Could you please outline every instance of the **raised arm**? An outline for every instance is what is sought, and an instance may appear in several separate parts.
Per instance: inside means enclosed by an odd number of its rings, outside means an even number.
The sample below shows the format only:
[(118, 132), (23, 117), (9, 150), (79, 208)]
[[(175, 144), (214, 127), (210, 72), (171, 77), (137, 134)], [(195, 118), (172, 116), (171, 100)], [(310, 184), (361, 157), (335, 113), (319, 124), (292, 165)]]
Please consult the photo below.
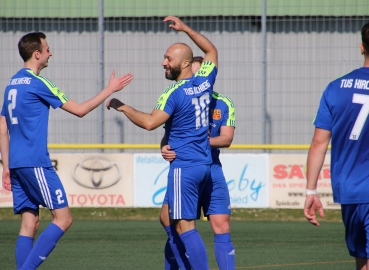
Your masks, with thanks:
[(115, 78), (115, 71), (113, 71), (107, 87), (105, 88), (99, 93), (94, 97), (80, 104), (79, 104), (73, 100), (69, 100), (60, 107), (66, 111), (79, 117), (83, 117), (84, 116), (101, 104), (113, 93), (123, 89), (126, 86), (133, 80), (133, 75), (129, 73), (119, 77)]
[(10, 192), (11, 190), (10, 174), (9, 167), (9, 140), (8, 129), (7, 125), (6, 118), (5, 116), (1, 116), (0, 119), (0, 145), (1, 157), (3, 165), (2, 182), (3, 187)]
[(177, 17), (172, 16), (168, 16), (162, 21), (167, 22), (173, 21), (172, 22), (174, 23), (169, 24), (169, 27), (178, 31), (182, 31), (186, 33), (200, 49), (204, 52), (205, 56), (204, 57), (204, 61), (209, 61), (213, 62), (218, 68), (218, 55), (216, 47), (204, 36), (191, 28), (183, 22)]

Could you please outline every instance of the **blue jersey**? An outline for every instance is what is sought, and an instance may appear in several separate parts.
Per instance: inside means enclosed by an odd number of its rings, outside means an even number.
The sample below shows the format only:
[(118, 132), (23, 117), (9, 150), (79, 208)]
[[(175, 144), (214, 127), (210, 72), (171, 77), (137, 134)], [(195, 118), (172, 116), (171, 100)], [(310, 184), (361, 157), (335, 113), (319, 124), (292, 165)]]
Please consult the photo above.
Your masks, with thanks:
[(168, 87), (160, 96), (157, 104), (156, 109), (165, 111), (170, 117), (165, 124), (165, 132), (168, 143), (176, 153), (176, 159), (171, 163), (171, 167), (185, 167), (206, 164), (211, 164), (212, 161), (210, 151), (210, 146), (208, 138), (209, 120), (209, 109), (213, 87), (216, 77), (217, 69), (213, 62), (203, 62), (201, 68), (190, 78), (183, 79)]
[[(211, 113), (210, 120), (210, 137), (216, 137), (220, 135), (220, 130), (222, 126), (229, 126), (234, 127), (236, 126), (234, 105), (232, 100), (214, 91), (212, 95), (212, 100), (210, 106)], [(212, 160), (219, 160), (219, 156), (220, 152), (219, 148), (211, 148), (212, 156)]]
[(48, 122), (50, 105), (54, 108), (59, 107), (69, 100), (49, 79), (36, 75), (31, 69), (23, 68), (14, 75), (5, 89), (4, 96), (4, 100), (1, 115), (6, 117), (10, 138), (9, 161), (9, 168), (32, 167), (51, 167), (51, 163), (47, 147)]
[(348, 204), (369, 203), (368, 189), (369, 185), (369, 141), (367, 136), (369, 136), (369, 120), (367, 119), (369, 114), (369, 68), (360, 68), (330, 83), (327, 87), (323, 94), (314, 124), (318, 128), (332, 131), (331, 148), (331, 177), (334, 201), (343, 204)]

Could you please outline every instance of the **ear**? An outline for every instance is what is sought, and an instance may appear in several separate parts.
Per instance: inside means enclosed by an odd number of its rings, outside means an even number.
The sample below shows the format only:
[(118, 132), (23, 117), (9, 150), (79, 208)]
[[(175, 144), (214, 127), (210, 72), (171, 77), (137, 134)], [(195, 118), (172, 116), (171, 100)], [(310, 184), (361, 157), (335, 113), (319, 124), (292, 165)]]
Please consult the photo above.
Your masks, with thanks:
[(184, 60), (182, 63), (182, 69), (184, 69), (190, 67), (190, 61), (188, 60)]
[(366, 51), (365, 53), (365, 47), (364, 49), (363, 43), (361, 43), (359, 44), (360, 50), (362, 55), (365, 55)]
[(33, 54), (36, 60), (38, 60), (40, 57), (40, 52), (37, 50), (35, 50)]

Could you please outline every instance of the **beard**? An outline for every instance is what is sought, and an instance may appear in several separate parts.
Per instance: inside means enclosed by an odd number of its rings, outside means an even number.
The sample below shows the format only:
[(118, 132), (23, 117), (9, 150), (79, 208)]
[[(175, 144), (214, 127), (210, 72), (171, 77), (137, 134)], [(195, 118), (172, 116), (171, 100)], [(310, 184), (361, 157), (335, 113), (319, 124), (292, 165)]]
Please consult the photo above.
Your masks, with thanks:
[(177, 67), (170, 67), (167, 69), (169, 72), (170, 73), (165, 73), (165, 78), (169, 80), (177, 80), (177, 79), (181, 73), (181, 68), (179, 64)]

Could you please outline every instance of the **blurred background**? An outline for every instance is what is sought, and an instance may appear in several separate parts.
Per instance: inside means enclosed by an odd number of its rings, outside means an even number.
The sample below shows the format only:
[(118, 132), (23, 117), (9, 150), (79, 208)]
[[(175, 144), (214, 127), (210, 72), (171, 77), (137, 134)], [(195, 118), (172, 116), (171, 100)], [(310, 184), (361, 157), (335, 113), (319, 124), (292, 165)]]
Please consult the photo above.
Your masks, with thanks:
[[(322, 93), (329, 82), (363, 65), (363, 60), (359, 48), (361, 27), (369, 21), (369, 4), (367, 0), (227, 0), (190, 0), (186, 1), (140, 0), (68, 0), (62, 1), (40, 0), (0, 0), (0, 86), (4, 89), (10, 77), (23, 67), (23, 62), (18, 53), (17, 43), (24, 34), (34, 31), (44, 32), (53, 55), (49, 61), (49, 67), (42, 71), (41, 75), (48, 78), (73, 100), (82, 102), (94, 96), (106, 86), (113, 69), (120, 75), (130, 72), (136, 77), (132, 83), (114, 96), (138, 110), (150, 113), (154, 108), (161, 93), (172, 82), (165, 79), (161, 64), (165, 51), (172, 43), (181, 42), (188, 43), (196, 55), (203, 55), (186, 34), (172, 30), (162, 20), (168, 15), (178, 16), (188, 25), (211, 40), (219, 51), (219, 67), (216, 85), (214, 90), (231, 98), (235, 104), (237, 126), (233, 143), (237, 145), (268, 144), (291, 144), (295, 145), (310, 144), (314, 129), (312, 124)], [(50, 110), (49, 144), (159, 144), (164, 132), (162, 128), (148, 132), (134, 125), (121, 113), (106, 110), (103, 105), (82, 119), (59, 110)], [(105, 152), (143, 152), (139, 149), (105, 150)], [(66, 152), (95, 152), (89, 149), (70, 149)], [(265, 153), (265, 149), (249, 149), (250, 153)], [(285, 153), (287, 149), (267, 150), (272, 153)], [(60, 153), (66, 150), (52, 149), (50, 152)], [(156, 148), (144, 152), (159, 152)]]

